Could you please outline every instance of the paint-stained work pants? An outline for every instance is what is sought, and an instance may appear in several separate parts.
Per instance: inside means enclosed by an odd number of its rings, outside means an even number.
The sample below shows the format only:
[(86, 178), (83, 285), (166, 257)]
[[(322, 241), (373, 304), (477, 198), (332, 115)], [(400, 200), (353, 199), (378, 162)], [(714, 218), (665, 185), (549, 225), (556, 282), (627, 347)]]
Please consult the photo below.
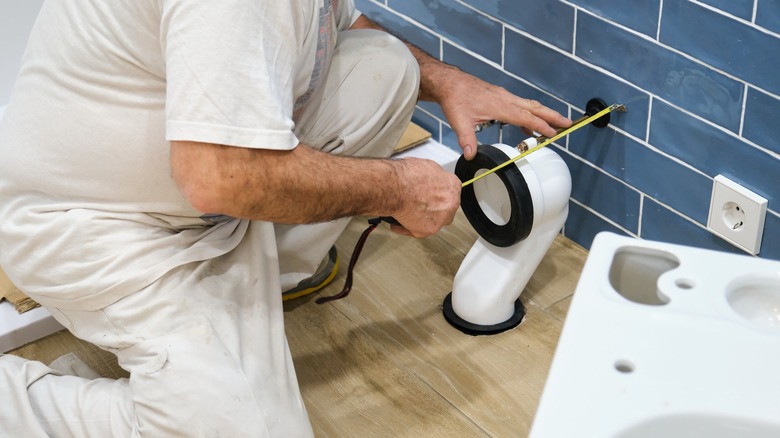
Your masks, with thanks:
[[(246, 229), (245, 238), (234, 250), (218, 258), (177, 267), (149, 286), (97, 311), (49, 309), (74, 335), (115, 353), (121, 366), (130, 373), (129, 379), (93, 379), (59, 374), (44, 364), (8, 355), (0, 356), (0, 437), (71, 436), (117, 437), (128, 436), (280, 436), (287, 437), (312, 436), (312, 431), (300, 393), (284, 331), (281, 292), (312, 274), (346, 225), (347, 219), (317, 225), (283, 226), (244, 221), (238, 227)], [(295, 133), (304, 143), (334, 154), (387, 157), (403, 132), (411, 116), (418, 92), (419, 72), (413, 58), (401, 41), (373, 30), (341, 32), (326, 81), (296, 124)]]

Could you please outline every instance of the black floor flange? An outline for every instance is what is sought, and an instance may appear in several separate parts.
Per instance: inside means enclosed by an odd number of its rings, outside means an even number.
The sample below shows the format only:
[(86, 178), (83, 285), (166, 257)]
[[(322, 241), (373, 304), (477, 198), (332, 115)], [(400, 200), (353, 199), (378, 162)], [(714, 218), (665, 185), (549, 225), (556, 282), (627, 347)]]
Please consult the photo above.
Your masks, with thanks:
[(452, 307), (452, 291), (445, 298), (443, 304), (443, 314), (448, 323), (462, 332), (473, 336), (498, 334), (511, 329), (519, 325), (522, 321), (525, 315), (525, 307), (518, 298), (515, 302), (515, 310), (513, 315), (507, 320), (501, 323), (492, 325), (480, 325), (471, 323), (463, 319), (457, 315)]

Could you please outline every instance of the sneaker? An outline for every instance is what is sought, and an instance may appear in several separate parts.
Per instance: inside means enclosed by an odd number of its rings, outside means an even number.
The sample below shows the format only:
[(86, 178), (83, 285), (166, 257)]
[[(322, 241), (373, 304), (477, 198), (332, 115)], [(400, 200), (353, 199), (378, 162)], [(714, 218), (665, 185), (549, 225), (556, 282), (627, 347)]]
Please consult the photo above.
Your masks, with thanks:
[(298, 285), (286, 291), (282, 292), (283, 301), (287, 301), (308, 295), (318, 291), (330, 283), (335, 278), (338, 271), (339, 264), (339, 260), (336, 247), (332, 246), (328, 253), (319, 266), (313, 275), (299, 282)]

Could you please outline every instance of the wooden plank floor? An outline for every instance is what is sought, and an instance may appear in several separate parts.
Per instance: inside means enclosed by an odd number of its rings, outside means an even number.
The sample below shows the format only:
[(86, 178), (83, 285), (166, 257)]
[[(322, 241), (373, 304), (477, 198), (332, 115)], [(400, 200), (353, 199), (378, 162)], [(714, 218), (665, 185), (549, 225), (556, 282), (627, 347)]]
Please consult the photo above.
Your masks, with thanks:
[[(370, 236), (359, 261), (351, 294), (342, 300), (317, 306), (311, 296), (285, 304), (286, 329), (302, 392), (317, 437), (522, 437), (528, 434), (542, 391), (565, 315), (587, 254), (584, 249), (559, 235), (521, 297), (527, 308), (526, 319), (518, 328), (495, 336), (468, 337), (447, 324), (441, 314), (441, 301), (449, 293), (454, 275), (477, 235), (460, 212), (454, 223), (435, 236), (424, 239), (413, 239), (395, 235), (384, 224)], [(47, 362), (72, 350), (103, 375), (113, 377), (125, 375), (109, 354), (84, 344), (63, 332), (17, 350), (15, 354)], [(345, 267), (357, 238), (366, 226), (365, 219), (354, 219), (337, 243), (342, 265), (340, 275), (321, 293), (331, 295), (341, 289), (346, 272)]]

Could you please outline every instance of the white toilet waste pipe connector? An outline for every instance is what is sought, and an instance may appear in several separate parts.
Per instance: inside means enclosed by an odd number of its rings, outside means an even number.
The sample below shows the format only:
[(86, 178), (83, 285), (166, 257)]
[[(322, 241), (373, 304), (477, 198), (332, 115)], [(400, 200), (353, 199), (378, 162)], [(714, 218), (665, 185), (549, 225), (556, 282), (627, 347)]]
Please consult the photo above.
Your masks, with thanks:
[[(448, 322), (465, 333), (475, 335), (499, 333), (517, 326), (522, 320), (526, 310), (518, 298), (564, 224), (568, 214), (568, 203), (571, 190), (571, 177), (565, 162), (551, 149), (540, 149), (493, 174), (489, 175), (462, 189), (461, 206), (467, 218), (480, 236), (463, 261), (454, 279), (453, 291), (445, 298), (443, 312)], [(461, 157), (457, 164), (455, 173), (464, 181), (472, 178), (521, 153), (516, 148), (503, 144), (479, 145), (476, 157), (470, 162)]]

